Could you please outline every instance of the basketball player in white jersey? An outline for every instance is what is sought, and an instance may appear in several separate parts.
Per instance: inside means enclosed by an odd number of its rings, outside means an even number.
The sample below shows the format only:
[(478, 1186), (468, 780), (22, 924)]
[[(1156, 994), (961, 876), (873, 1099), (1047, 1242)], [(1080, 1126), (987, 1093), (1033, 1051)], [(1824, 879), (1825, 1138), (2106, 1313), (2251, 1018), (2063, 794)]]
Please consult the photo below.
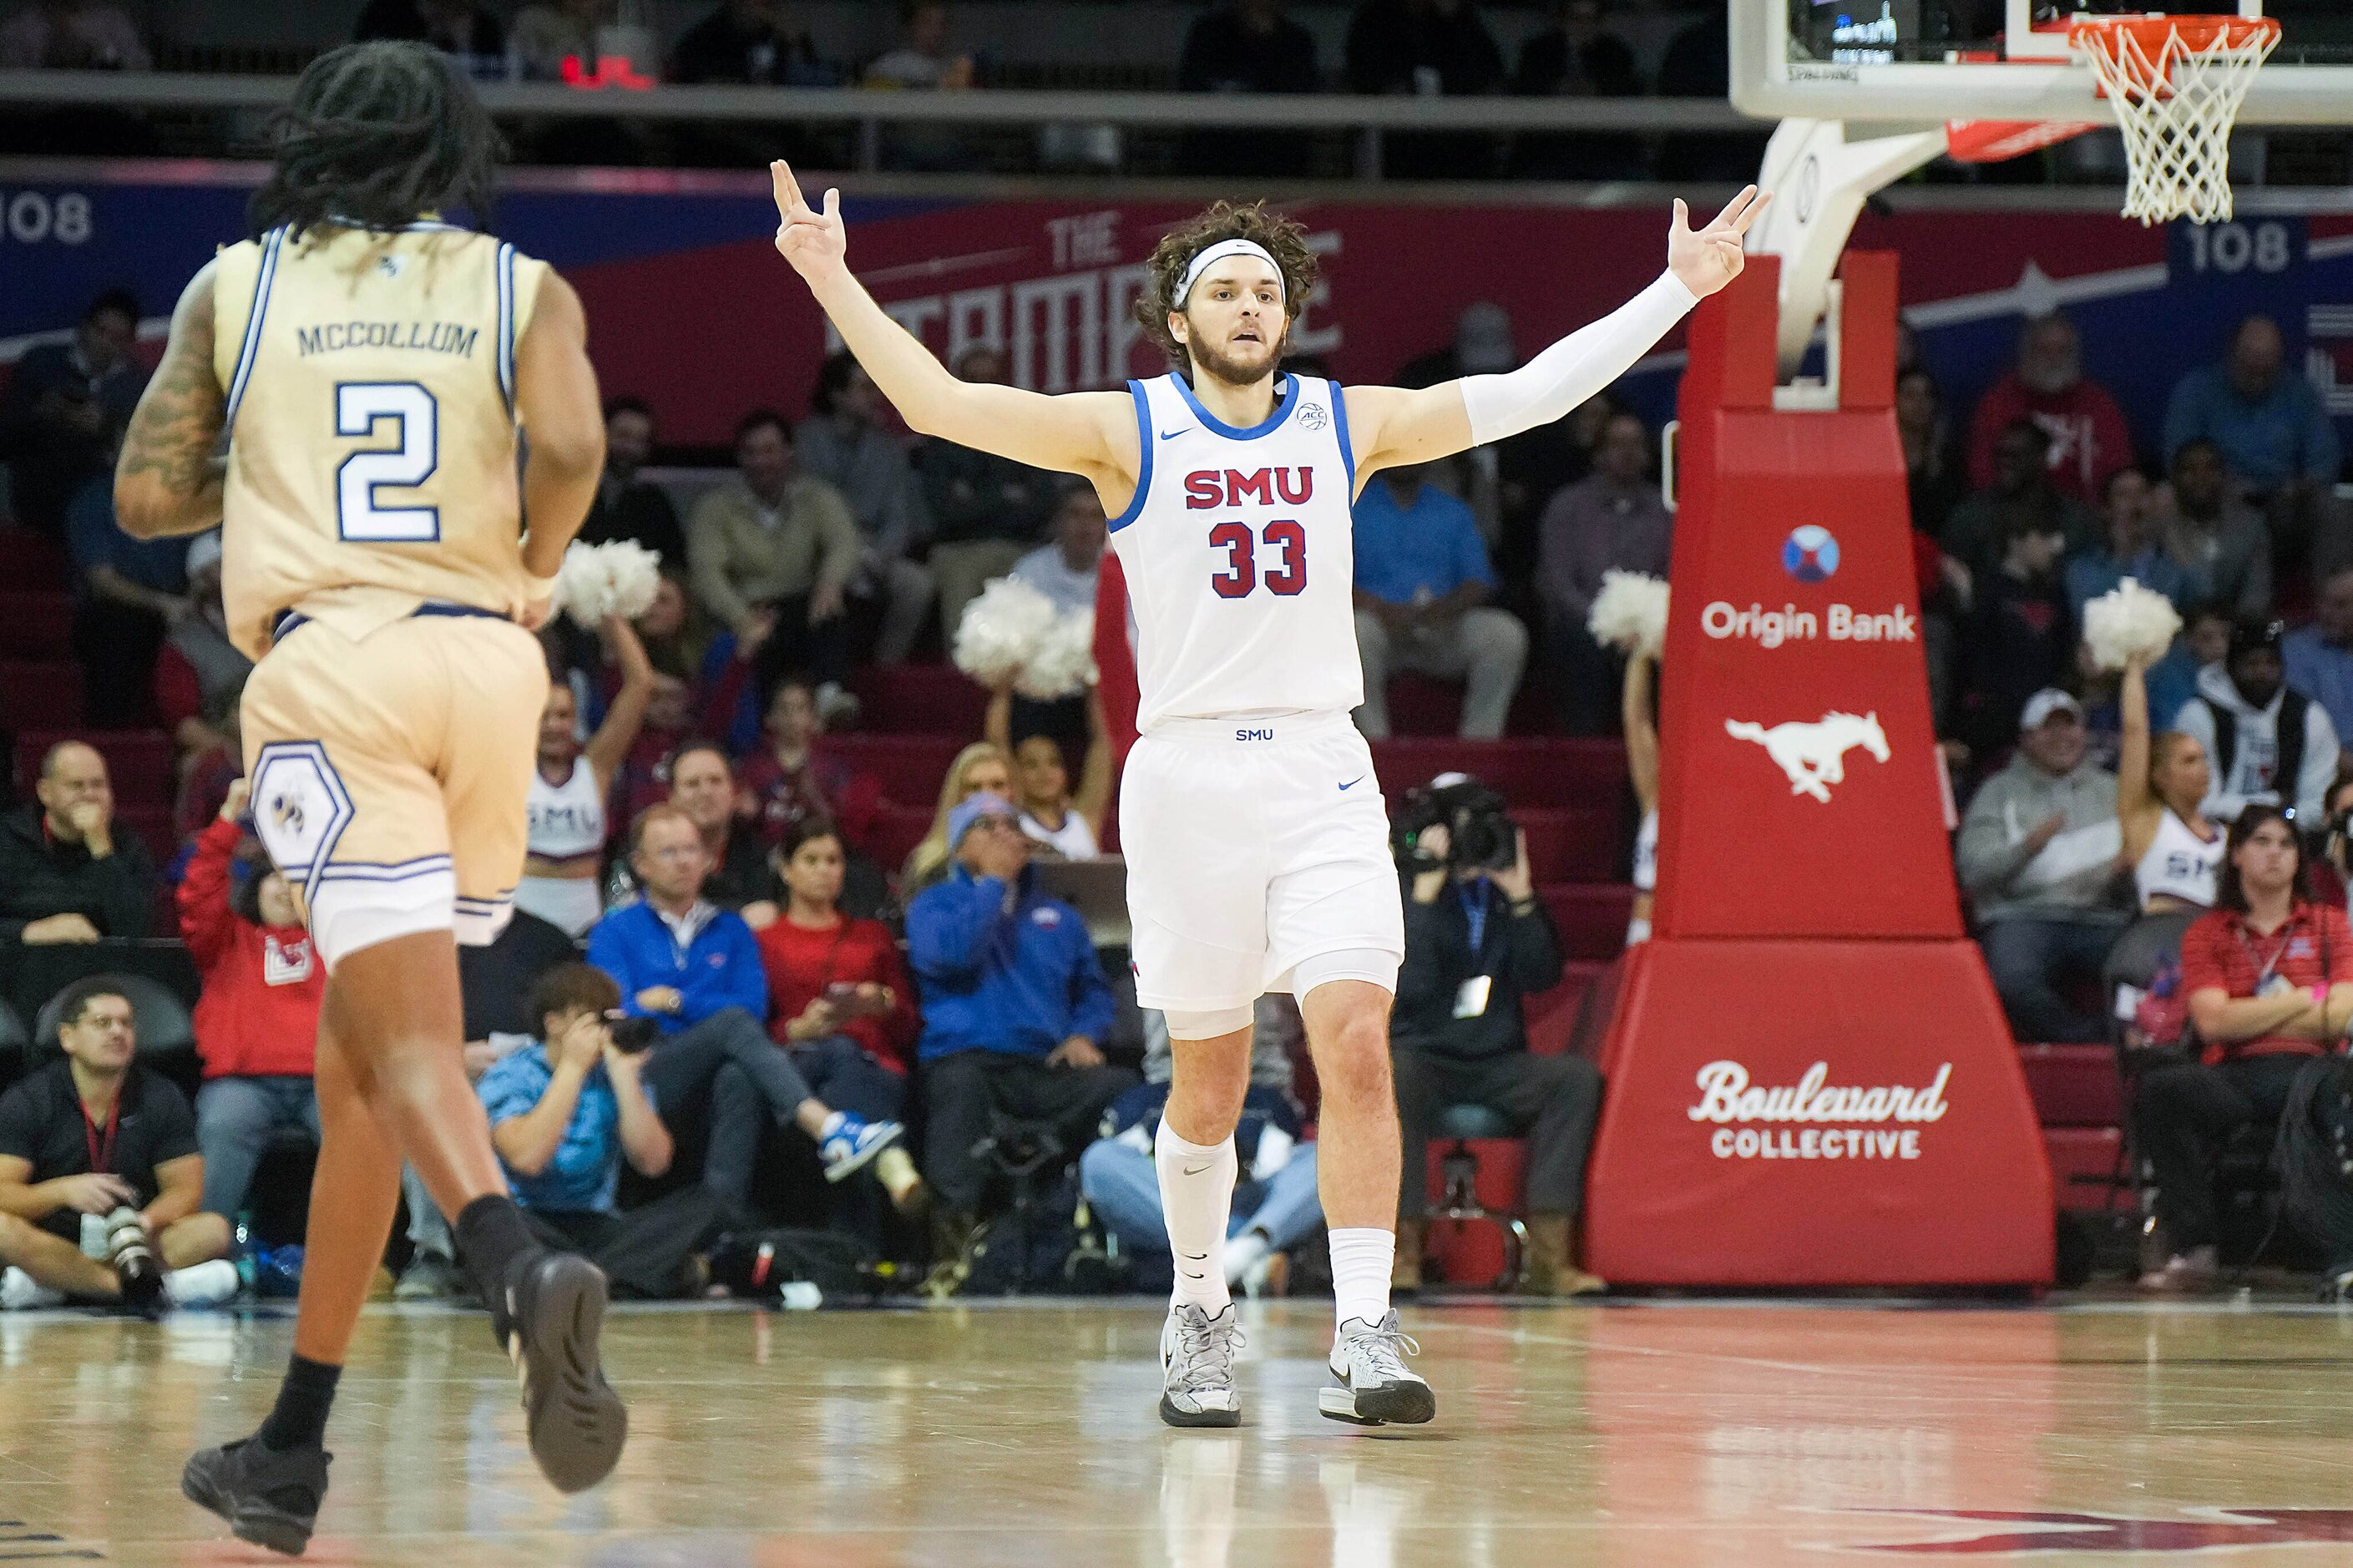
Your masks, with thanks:
[(1425, 462), (1557, 419), (1621, 374), (1694, 304), (1738, 275), (1742, 237), (1765, 203), (1752, 186), (1698, 232), (1676, 202), (1665, 272), (1626, 306), (1546, 350), (1523, 369), (1416, 390), (1351, 386), (1282, 374), (1281, 353), (1316, 276), (1301, 228), (1260, 206), (1214, 205), (1155, 249), (1136, 318), (1183, 372), (1112, 392), (1051, 395), (959, 382), (871, 298), (848, 269), (837, 191), (811, 208), (786, 165), (774, 164), (778, 249), (806, 281), (844, 342), (914, 431), (1092, 480), (1105, 508), (1136, 617), (1141, 738), (1126, 762), (1121, 806), (1139, 1003), (1164, 1010), (1175, 1046), (1174, 1076), (1155, 1152), (1177, 1278), (1163, 1342), (1163, 1420), (1186, 1426), (1238, 1425), (1234, 1319), (1220, 1259), (1237, 1165), (1232, 1136), (1248, 1083), (1253, 1000), (1270, 988), (1297, 994), (1321, 1086), (1319, 1187), (1330, 1234), (1338, 1325), (1321, 1413), (1360, 1425), (1430, 1420), (1435, 1396), (1402, 1360), (1409, 1347), (1388, 1302), (1401, 1161), (1387, 1028), (1403, 948), (1398, 881), (1368, 750), (1348, 718), (1364, 699), (1352, 615), (1352, 499), (1380, 468)]
[(609, 1473), (625, 1441), (626, 1414), (597, 1363), (606, 1279), (587, 1259), (543, 1248), (510, 1196), (483, 1110), (465, 1076), (456, 942), (488, 943), (506, 921), (523, 861), (533, 743), (550, 683), (536, 637), (563, 553), (582, 522), (602, 468), (603, 427), (577, 296), (544, 266), (495, 238), (438, 221), (442, 208), (487, 209), (499, 136), (468, 84), (443, 55), (417, 44), (364, 43), (329, 52), (305, 69), (279, 123), (275, 166), (251, 202), (252, 235), (202, 268), (177, 304), (164, 357), (127, 430), (114, 489), (121, 525), (142, 539), (222, 530), (230, 637), (256, 663), (240, 707), (256, 830), (291, 884), (328, 973), (315, 1070), (322, 1130), (292, 1362), (272, 1411), (254, 1436), (196, 1453), (184, 1469), (183, 1490), (248, 1541), (291, 1554), (307, 1545), (327, 1482), (323, 1433), (338, 1377), (398, 1205), (404, 1157), (454, 1223), (459, 1252), (522, 1378), (532, 1452), (554, 1484), (575, 1492)]

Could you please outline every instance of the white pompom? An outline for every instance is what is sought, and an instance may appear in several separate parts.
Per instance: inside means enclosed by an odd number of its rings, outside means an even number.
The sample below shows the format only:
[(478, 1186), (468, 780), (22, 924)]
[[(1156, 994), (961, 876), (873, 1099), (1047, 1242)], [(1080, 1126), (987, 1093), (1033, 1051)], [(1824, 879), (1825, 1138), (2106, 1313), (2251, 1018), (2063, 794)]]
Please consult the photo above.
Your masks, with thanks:
[(1082, 692), (1097, 679), (1092, 646), (1094, 616), (1091, 609), (1060, 616), (1040, 640), (1015, 682), (1016, 692), (1037, 700), (1051, 700)]
[(651, 605), (658, 589), (660, 557), (631, 539), (596, 544), (571, 543), (557, 574), (555, 604), (583, 627), (593, 628), (613, 615), (633, 619)]
[(1057, 618), (1052, 603), (1035, 587), (1008, 576), (988, 581), (981, 594), (967, 604), (954, 637), (953, 659), (957, 668), (982, 684), (993, 687), (1025, 668)]
[(2142, 587), (2135, 578), (2125, 577), (2118, 587), (2086, 602), (2084, 614), (2084, 641), (2100, 670), (2120, 670), (2136, 653), (2153, 662), (2166, 654), (2183, 626), (2181, 618), (2166, 595)]
[(1669, 588), (1665, 580), (1647, 574), (1608, 570), (1589, 612), (1588, 628), (1598, 643), (1630, 654), (1639, 651), (1655, 658), (1662, 649), (1667, 622)]

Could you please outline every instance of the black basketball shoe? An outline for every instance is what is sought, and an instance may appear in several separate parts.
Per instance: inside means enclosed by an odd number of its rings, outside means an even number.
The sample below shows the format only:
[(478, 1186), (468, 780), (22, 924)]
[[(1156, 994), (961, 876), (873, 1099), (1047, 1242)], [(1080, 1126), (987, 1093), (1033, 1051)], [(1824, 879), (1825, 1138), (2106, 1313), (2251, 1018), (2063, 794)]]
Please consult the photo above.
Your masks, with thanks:
[(237, 1538), (290, 1556), (301, 1555), (311, 1537), (326, 1487), (330, 1455), (317, 1446), (280, 1452), (250, 1438), (197, 1452), (185, 1465), (181, 1487), (185, 1497), (227, 1521)]
[(530, 1449), (549, 1482), (566, 1494), (583, 1490), (604, 1479), (617, 1465), (627, 1438), (628, 1410), (602, 1373), (597, 1342), (607, 1299), (606, 1276), (593, 1263), (576, 1255), (536, 1247), (516, 1258), (509, 1268), (507, 1287), (494, 1307), (494, 1321), (501, 1342), (521, 1375)]

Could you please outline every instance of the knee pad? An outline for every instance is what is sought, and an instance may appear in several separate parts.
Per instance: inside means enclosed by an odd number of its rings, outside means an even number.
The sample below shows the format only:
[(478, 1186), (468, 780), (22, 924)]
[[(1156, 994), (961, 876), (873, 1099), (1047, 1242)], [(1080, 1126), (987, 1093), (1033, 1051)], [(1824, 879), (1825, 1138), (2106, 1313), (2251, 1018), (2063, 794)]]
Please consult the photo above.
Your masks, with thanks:
[(1251, 1027), (1254, 1022), (1254, 1007), (1246, 1004), (1223, 1008), (1205, 1010), (1163, 1010), (1171, 1040), (1194, 1040), (1214, 1038)]
[(1399, 955), (1377, 949), (1345, 949), (1312, 955), (1300, 961), (1291, 971), (1291, 991), (1303, 1001), (1315, 987), (1334, 981), (1355, 980), (1372, 984), (1395, 995), (1401, 959)]

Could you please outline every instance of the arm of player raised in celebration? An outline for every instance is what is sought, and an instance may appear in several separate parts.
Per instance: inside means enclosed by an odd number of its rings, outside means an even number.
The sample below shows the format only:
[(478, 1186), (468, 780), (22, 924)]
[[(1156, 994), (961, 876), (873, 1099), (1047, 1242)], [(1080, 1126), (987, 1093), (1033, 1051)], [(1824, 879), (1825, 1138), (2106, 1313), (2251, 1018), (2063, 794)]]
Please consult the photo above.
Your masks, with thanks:
[(113, 496), (118, 524), (126, 533), (142, 540), (204, 532), (220, 523), (226, 466), (219, 450), (227, 404), (215, 368), (214, 264), (207, 262), (188, 284), (175, 307), (165, 350), (132, 416), (118, 458)]
[(516, 413), (527, 437), (522, 488), (528, 530), (522, 546), (524, 565), (535, 577), (553, 577), (585, 520), (601, 476), (605, 458), (605, 427), (595, 372), (586, 353), (585, 311), (570, 284), (551, 270), (544, 279), (515, 352)]
[(1086, 393), (1050, 395), (1008, 386), (961, 382), (923, 343), (887, 314), (846, 268), (846, 235), (837, 190), (827, 190), (822, 211), (808, 205), (789, 167), (781, 160), (770, 165), (779, 220), (776, 247), (803, 279), (847, 347), (913, 432), (1039, 468), (1082, 475), (1094, 482), (1106, 500), (1133, 489), (1143, 460), (1132, 401), (1124, 393)]
[(1727, 285), (1743, 268), (1742, 237), (1770, 199), (1750, 185), (1702, 230), (1691, 229), (1684, 203), (1675, 201), (1665, 272), (1628, 303), (1550, 346), (1514, 372), (1462, 378), (1422, 390), (1358, 385), (1345, 392), (1358, 480), (1383, 468), (1425, 462), (1558, 420), (1625, 374), (1698, 301)]

